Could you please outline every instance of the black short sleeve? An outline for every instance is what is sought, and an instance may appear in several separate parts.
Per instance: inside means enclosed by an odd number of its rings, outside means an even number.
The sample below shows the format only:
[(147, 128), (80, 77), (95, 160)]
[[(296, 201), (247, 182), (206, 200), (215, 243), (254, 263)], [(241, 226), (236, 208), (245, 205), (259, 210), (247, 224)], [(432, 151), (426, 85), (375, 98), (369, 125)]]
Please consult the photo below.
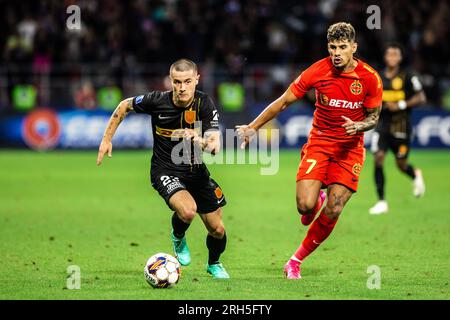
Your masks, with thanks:
[(202, 132), (204, 133), (208, 130), (214, 130), (214, 129), (218, 130), (219, 128), (219, 115), (216, 107), (212, 99), (208, 96), (205, 98), (205, 102), (201, 109)]
[(419, 78), (418, 74), (413, 71), (410, 70), (406, 75), (406, 88), (411, 94), (412, 95), (419, 92), (423, 90), (423, 86)]
[(152, 114), (152, 111), (153, 107), (159, 103), (161, 99), (162, 93), (158, 91), (153, 91), (143, 95), (139, 95), (134, 97), (132, 101), (133, 108), (136, 113), (139, 113)]

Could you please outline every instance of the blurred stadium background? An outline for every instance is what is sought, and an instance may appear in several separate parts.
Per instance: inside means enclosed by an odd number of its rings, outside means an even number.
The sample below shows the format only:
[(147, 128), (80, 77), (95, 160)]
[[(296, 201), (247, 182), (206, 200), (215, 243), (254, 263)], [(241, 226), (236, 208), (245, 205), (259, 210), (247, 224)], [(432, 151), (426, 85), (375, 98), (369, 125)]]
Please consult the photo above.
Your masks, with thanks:
[[(413, 4), (406, 0), (386, 1), (341, 1), (337, 0), (287, 1), (258, 0), (248, 1), (229, 0), (225, 1), (205, 0), (188, 1), (166, 0), (113, 1), (87, 0), (83, 1), (5, 1), (1, 13), (0, 48), (3, 63), (0, 67), (0, 146), (28, 146), (34, 148), (96, 148), (109, 115), (121, 99), (141, 94), (153, 89), (166, 89), (170, 87), (166, 77), (169, 65), (179, 57), (188, 57), (199, 64), (201, 76), (200, 89), (214, 96), (222, 114), (222, 124), (227, 127), (246, 122), (261, 110), (264, 104), (276, 98), (305, 67), (326, 55), (326, 30), (331, 23), (343, 20), (351, 22), (357, 30), (358, 56), (379, 69), (382, 65), (382, 52), (385, 42), (396, 40), (405, 47), (404, 64), (418, 71), (428, 99), (427, 104), (417, 109), (413, 120), (417, 134), (413, 142), (416, 147), (450, 147), (450, 121), (447, 114), (450, 110), (449, 29), (449, 2), (444, 0), (422, 1)], [(297, 147), (304, 141), (309, 128), (314, 101), (306, 99), (281, 116), (277, 125), (283, 129), (282, 147)], [(148, 122), (136, 116), (119, 130), (115, 147), (150, 147), (152, 143), (148, 130)], [(381, 10), (381, 29), (369, 30), (365, 24), (370, 15), (365, 11), (370, 4), (378, 4)], [(72, 4), (79, 6), (81, 15), (80, 29), (69, 30), (65, 25), (71, 15), (65, 11)]]
[[(448, 202), (450, 127), (449, 1), (443, 0), (420, 1), (268, 0), (153, 0), (1, 1), (0, 51), (2, 62), (0, 66), (0, 204), (1, 299), (93, 298), (214, 299), (306, 299), (324, 298), (403, 299), (448, 299), (450, 208)], [(414, 137), (411, 161), (424, 171), (427, 193), (424, 199), (413, 199), (410, 190), (410, 181), (397, 171), (391, 155), (386, 163), (387, 189), (391, 212), (375, 219), (366, 212), (376, 199), (372, 178), (372, 156), (368, 156), (359, 191), (346, 208), (345, 215), (330, 240), (313, 256), (304, 272), (305, 282), (297, 283), (282, 281), (281, 267), (304, 236), (307, 228), (299, 228), (294, 199), (294, 177), (298, 164), (298, 148), (305, 142), (311, 124), (314, 101), (309, 97), (288, 108), (272, 125), (281, 130), (280, 172), (274, 176), (261, 176), (256, 166), (211, 165), (210, 170), (223, 187), (229, 203), (225, 209), (224, 220), (231, 237), (224, 259), (232, 278), (229, 284), (208, 281), (204, 268), (204, 229), (197, 219), (189, 233), (194, 258), (193, 266), (183, 271), (184, 278), (174, 291), (149, 291), (141, 273), (143, 262), (155, 252), (172, 250), (168, 236), (170, 214), (162, 201), (148, 184), (149, 150), (153, 144), (148, 116), (131, 115), (124, 120), (113, 141), (113, 157), (99, 168), (95, 166), (96, 150), (112, 111), (122, 99), (157, 89), (168, 89), (167, 75), (170, 64), (183, 56), (199, 63), (201, 77), (199, 88), (214, 97), (220, 111), (222, 128), (230, 128), (245, 123), (259, 113), (266, 104), (280, 95), (305, 67), (326, 55), (326, 31), (329, 24), (343, 20), (353, 23), (357, 33), (358, 55), (380, 71), (384, 43), (394, 40), (404, 45), (404, 63), (419, 74), (427, 96), (427, 103), (413, 111)], [(383, 269), (383, 291), (368, 290), (366, 267), (375, 263)], [(83, 290), (66, 290), (66, 267), (72, 264), (81, 266)], [(381, 8), (381, 29), (368, 30), (366, 8), (374, 3)], [(70, 5), (80, 6), (81, 29), (68, 29), (66, 22), (72, 14), (66, 11)], [(139, 149), (144, 151), (123, 151), (116, 148)]]

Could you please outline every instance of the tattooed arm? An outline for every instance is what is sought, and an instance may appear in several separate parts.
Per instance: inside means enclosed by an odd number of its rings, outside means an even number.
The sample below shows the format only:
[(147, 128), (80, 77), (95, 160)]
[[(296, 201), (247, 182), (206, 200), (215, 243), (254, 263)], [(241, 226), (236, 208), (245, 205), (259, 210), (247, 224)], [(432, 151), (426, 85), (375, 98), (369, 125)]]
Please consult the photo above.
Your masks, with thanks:
[(363, 121), (354, 122), (350, 119), (344, 116), (341, 117), (346, 121), (341, 127), (344, 127), (348, 135), (354, 135), (358, 132), (364, 132), (372, 129), (376, 127), (380, 115), (381, 107), (376, 108), (365, 108), (366, 117)]
[(111, 141), (118, 127), (123, 120), (130, 111), (133, 110), (132, 102), (132, 98), (121, 101), (113, 113), (110, 119), (106, 128), (99, 148), (97, 161), (97, 165), (101, 164), (105, 154), (108, 154), (108, 158), (112, 156), (112, 145)]
[(241, 149), (244, 149), (247, 144), (252, 140), (255, 135), (256, 131), (258, 130), (265, 124), (277, 116), (281, 112), (298, 99), (291, 90), (289, 87), (282, 95), (267, 106), (250, 124), (246, 125), (240, 125), (236, 126), (236, 130), (238, 135), (243, 141), (241, 145)]

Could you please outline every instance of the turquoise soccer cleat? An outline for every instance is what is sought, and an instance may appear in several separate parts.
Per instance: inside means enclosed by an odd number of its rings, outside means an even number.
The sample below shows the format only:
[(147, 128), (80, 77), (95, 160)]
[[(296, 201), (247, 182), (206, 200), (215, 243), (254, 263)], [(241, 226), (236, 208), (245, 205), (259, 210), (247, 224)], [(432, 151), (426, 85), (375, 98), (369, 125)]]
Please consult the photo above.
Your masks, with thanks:
[(214, 279), (229, 279), (230, 277), (221, 263), (217, 263), (219, 264), (213, 264), (211, 265), (207, 264), (207, 273), (212, 275)]
[(171, 236), (171, 237), (175, 254), (178, 260), (182, 266), (186, 266), (190, 264), (191, 260), (190, 252), (188, 247), (187, 244), (185, 235), (184, 237), (180, 239), (176, 237), (173, 233), (172, 229)]

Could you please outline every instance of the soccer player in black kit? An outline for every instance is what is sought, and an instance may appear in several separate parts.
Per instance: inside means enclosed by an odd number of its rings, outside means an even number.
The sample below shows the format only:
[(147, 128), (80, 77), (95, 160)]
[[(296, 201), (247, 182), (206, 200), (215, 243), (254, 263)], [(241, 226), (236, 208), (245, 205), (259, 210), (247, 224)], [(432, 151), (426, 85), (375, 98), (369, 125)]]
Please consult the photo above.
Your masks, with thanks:
[(208, 95), (196, 89), (200, 76), (195, 63), (184, 58), (173, 63), (170, 68), (170, 75), (173, 91), (154, 91), (122, 101), (111, 116), (99, 148), (97, 164), (100, 165), (105, 154), (111, 157), (112, 147), (111, 141), (118, 126), (128, 113), (133, 110), (138, 113), (143, 113), (151, 115), (154, 143), (150, 174), (152, 185), (173, 211), (171, 236), (175, 253), (181, 265), (190, 265), (191, 259), (185, 234), (195, 216), (199, 214), (208, 231), (206, 242), (209, 253), (206, 269), (214, 278), (225, 279), (230, 277), (219, 260), (226, 247), (226, 234), (222, 219), (222, 208), (226, 201), (220, 186), (212, 179), (206, 166), (201, 160), (201, 153), (205, 151), (214, 154), (218, 153), (220, 148), (220, 133), (218, 123), (218, 114), (213, 101)]
[(382, 73), (380, 73), (383, 83), (383, 105), (378, 124), (372, 138), (372, 151), (375, 157), (375, 170), (374, 175), (377, 193), (379, 201), (369, 210), (369, 214), (382, 214), (388, 212), (388, 204), (385, 198), (385, 179), (383, 169), (383, 165), (386, 153), (390, 149), (395, 154), (396, 162), (398, 169), (410, 177), (413, 181), (413, 195), (420, 198), (425, 192), (425, 185), (423, 179), (421, 169), (415, 169), (408, 161), (408, 156), (410, 148), (411, 132), (410, 114), (413, 107), (425, 102), (426, 98), (421, 83), (416, 75), (409, 70), (401, 67), (402, 57), (402, 51), (400, 45), (393, 43), (386, 45), (384, 53), (384, 59), (386, 67)]

